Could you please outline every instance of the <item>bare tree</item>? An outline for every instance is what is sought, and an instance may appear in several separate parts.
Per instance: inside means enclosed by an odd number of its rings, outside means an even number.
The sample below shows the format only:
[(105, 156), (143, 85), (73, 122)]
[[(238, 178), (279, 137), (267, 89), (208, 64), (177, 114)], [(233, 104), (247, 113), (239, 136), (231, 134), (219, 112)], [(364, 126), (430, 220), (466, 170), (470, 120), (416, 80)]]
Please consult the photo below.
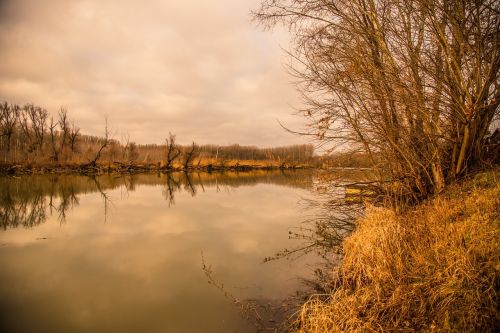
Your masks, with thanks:
[(194, 141), (191, 146), (187, 149), (184, 155), (183, 166), (184, 170), (188, 170), (189, 169), (191, 165), (193, 160), (198, 152), (198, 147)]
[(31, 126), (39, 149), (42, 149), (43, 145), (46, 128), (47, 125), (48, 111), (40, 107), (35, 107), (30, 109), (29, 116), (31, 120)]
[(286, 24), (294, 36), (294, 46), (289, 53), (292, 58), (291, 72), (297, 77), (306, 106), (302, 111), (309, 124), (304, 134), (313, 136), (322, 144), (341, 150), (362, 151), (368, 156), (381, 181), (389, 176), (393, 186), (386, 189), (394, 194), (408, 196), (416, 200), (441, 191), (445, 185), (484, 162), (484, 147), (493, 118), (499, 118), (500, 86), (500, 2), (492, 0), (465, 1), (459, 0), (333, 0), (263, 0), (261, 8), (253, 16), (269, 28), (280, 22)]
[(175, 139), (176, 141), (176, 136), (173, 134), (169, 132), (169, 138), (166, 139), (166, 163), (165, 168), (168, 169), (172, 169), (173, 163), (179, 156), (181, 153), (180, 147), (176, 144)]
[[(66, 147), (69, 142), (72, 152), (74, 150), (79, 129), (74, 126), (71, 129), (66, 109), (61, 108), (58, 114), (58, 118), (57, 123), (52, 116), (51, 119), (49, 128), (51, 151), (53, 152), (51, 157), (53, 161), (59, 161), (62, 153), (64, 153)], [(29, 113), (33, 115), (30, 117), (33, 131), (38, 139), (40, 147), (43, 143), (44, 128), (47, 115), (46, 111), (37, 107), (28, 107)], [(60, 131), (56, 131), (59, 126)]]
[(19, 125), (22, 137), (23, 145), (27, 145), (28, 147), (28, 151), (30, 151), (34, 145), (32, 134), (30, 118), (30, 112), (33, 107), (34, 110), (34, 106), (31, 104), (28, 104), (24, 105), (21, 113), (20, 114), (19, 121)]
[(47, 128), (47, 122), (48, 114), (47, 110), (32, 104), (27, 104), (23, 106), (21, 114), (19, 121), (24, 141), (28, 143), (29, 148), (28, 151), (38, 148), (40, 150), (42, 149)]
[(56, 121), (55, 123), (53, 117), (51, 117), (49, 129), (50, 133), (50, 141), (52, 153), (51, 158), (52, 160), (57, 162), (59, 159), (59, 149), (57, 143), (57, 133), (56, 129), (58, 125)]
[(102, 152), (110, 143), (110, 135), (108, 127), (108, 120), (106, 116), (105, 121), (105, 127), (104, 138), (100, 139), (100, 146), (96, 152), (94, 157), (93, 160), (88, 163), (88, 166), (96, 167), (97, 163), (101, 157)]
[(73, 121), (71, 127), (69, 130), (68, 138), (69, 140), (70, 148), (73, 153), (76, 151), (76, 147), (77, 141), (79, 135), (80, 129), (79, 127), (75, 126), (74, 122)]
[(70, 136), (70, 126), (67, 114), (67, 109), (61, 107), (58, 114), (59, 118), (58, 122), (61, 132), (60, 146), (60, 150), (63, 151), (67, 144), (67, 142)]
[(130, 143), (130, 134), (128, 133), (123, 133), (122, 136), (122, 142), (124, 142), (123, 148), (122, 151), (122, 159), (127, 159)]
[(7, 151), (10, 152), (11, 146), (12, 137), (15, 131), (16, 125), (18, 121), (20, 112), (20, 106), (13, 104), (9, 105), (6, 101), (0, 105), (1, 118), (0, 116), (1, 135), (7, 137)]

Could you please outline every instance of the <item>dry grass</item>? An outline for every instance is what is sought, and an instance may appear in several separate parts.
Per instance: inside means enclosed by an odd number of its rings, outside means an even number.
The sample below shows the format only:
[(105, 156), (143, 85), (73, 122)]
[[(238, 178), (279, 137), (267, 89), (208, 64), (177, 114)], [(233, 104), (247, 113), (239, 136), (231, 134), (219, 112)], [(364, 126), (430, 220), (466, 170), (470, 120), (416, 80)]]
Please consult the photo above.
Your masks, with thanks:
[[(236, 166), (245, 167), (263, 168), (270, 167), (278, 167), (282, 165), (279, 161), (269, 160), (252, 160), (220, 159), (201, 157), (203, 158), (198, 158), (193, 161), (192, 164), (194, 167), (198, 166), (202, 168), (205, 168), (210, 165), (216, 167), (238, 167)], [(174, 167), (182, 167), (182, 164), (177, 161), (174, 163)], [(298, 163), (291, 163), (292, 165), (298, 165)]]
[(452, 188), (445, 194), (401, 215), (384, 208), (369, 208), (366, 217), (360, 221), (357, 229), (344, 243), (345, 259), (332, 276), (333, 291), (328, 295), (316, 295), (304, 304), (296, 322), (295, 332), (369, 332), (373, 331), (424, 332), (491, 332), (499, 329), (500, 324), (498, 293), (500, 278), (500, 231), (499, 227), (500, 205), (500, 185), (498, 181), (500, 175), (498, 171), (478, 175), (473, 179)]

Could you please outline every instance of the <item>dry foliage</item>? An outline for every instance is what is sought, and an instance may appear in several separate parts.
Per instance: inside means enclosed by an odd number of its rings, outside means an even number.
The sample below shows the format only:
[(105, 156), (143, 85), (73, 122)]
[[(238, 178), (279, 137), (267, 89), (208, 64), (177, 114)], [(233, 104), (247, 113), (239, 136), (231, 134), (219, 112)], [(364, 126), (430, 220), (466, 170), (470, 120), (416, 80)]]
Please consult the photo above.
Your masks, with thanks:
[(499, 118), (500, 88), (500, 2), (493, 0), (404, 0), (262, 0), (262, 6), (253, 16), (268, 28), (280, 23), (289, 28), (293, 37), (290, 70), (297, 78), (298, 87), (304, 98), (305, 106), (302, 111), (309, 123), (304, 134), (313, 136), (320, 144), (357, 153), (362, 152), (368, 156), (374, 169), (380, 171), (379, 180), (397, 181), (404, 193), (416, 201), (426, 198), (429, 194), (441, 192), (447, 184), (465, 175), (472, 169), (495, 160), (499, 145), (498, 138), (492, 142), (495, 120)]
[(214, 145), (198, 145), (194, 143), (188, 146), (179, 145), (175, 135), (170, 132), (163, 145), (150, 144), (140, 145), (130, 141), (130, 135), (124, 134), (121, 142), (113, 138), (113, 131), (109, 128), (107, 118), (105, 119), (104, 136), (100, 137), (84, 135), (70, 118), (67, 110), (63, 108), (59, 110), (57, 118), (49, 117), (49, 112), (42, 107), (29, 104), (23, 106), (1, 102), (0, 107), (0, 163), (7, 165), (19, 164), (48, 166), (55, 165), (81, 165), (94, 167), (116, 163), (123, 165), (157, 165), (166, 170), (181, 169), (185, 170), (218, 167), (222, 167), (230, 163), (251, 167), (254, 163), (268, 167), (281, 166), (285, 167), (291, 164), (311, 164), (314, 159), (314, 149), (312, 145), (294, 145), (270, 148), (261, 148), (253, 146), (230, 145), (226, 146)]
[(417, 331), (440, 332), (491, 332), (500, 327), (498, 292), (500, 284), (500, 185), (498, 181), (500, 172), (478, 175), (474, 180), (450, 189), (447, 193), (401, 215), (384, 208), (370, 208), (365, 218), (360, 221), (358, 228), (344, 243), (345, 257), (342, 263), (334, 272), (332, 278), (332, 292), (328, 295), (315, 295), (303, 306), (298, 316), (295, 328), (297, 332), (359, 332), (382, 331), (413, 332)]

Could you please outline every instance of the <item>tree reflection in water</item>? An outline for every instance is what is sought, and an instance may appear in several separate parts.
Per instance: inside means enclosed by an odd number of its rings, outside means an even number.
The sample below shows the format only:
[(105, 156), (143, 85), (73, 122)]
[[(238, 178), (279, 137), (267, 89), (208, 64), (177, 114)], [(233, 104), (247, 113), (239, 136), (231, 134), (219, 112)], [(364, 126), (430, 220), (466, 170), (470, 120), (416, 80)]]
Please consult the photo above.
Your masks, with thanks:
[(44, 223), (50, 215), (56, 214), (60, 223), (65, 223), (67, 214), (70, 210), (79, 205), (79, 197), (85, 194), (99, 192), (103, 200), (104, 222), (106, 220), (111, 202), (108, 192), (114, 189), (121, 188), (128, 193), (134, 191), (137, 186), (146, 185), (159, 185), (163, 187), (162, 193), (167, 202), (169, 207), (175, 205), (175, 197), (177, 193), (183, 191), (195, 197), (200, 189), (203, 193), (206, 187), (216, 187), (218, 191), (222, 188), (228, 189), (260, 183), (267, 183), (302, 188), (311, 188), (313, 172), (309, 170), (301, 171), (261, 171), (239, 172), (189, 173), (180, 172), (161, 174), (131, 174), (123, 175), (111, 174), (87, 176), (83, 175), (37, 175), (17, 177), (0, 177), (0, 224), (3, 229), (23, 227), (30, 228)]
[[(160, 204), (170, 207), (181, 202), (180, 195), (184, 194), (183, 199), (200, 195), (212, 191), (231, 191), (241, 186), (252, 186), (258, 184), (273, 184), (309, 190), (312, 194), (309, 198), (303, 200), (305, 211), (309, 212), (307, 219), (298, 228), (291, 231), (290, 237), (302, 240), (295, 248), (282, 251), (276, 258), (298, 256), (313, 251), (319, 252), (322, 256), (331, 258), (331, 253), (327, 253), (325, 249), (331, 249), (333, 244), (339, 244), (346, 235), (354, 228), (353, 218), (363, 210), (362, 200), (346, 200), (346, 184), (358, 179), (351, 175), (339, 174), (337, 179), (323, 179), (316, 171), (300, 171), (215, 172), (211, 173), (130, 174), (126, 175), (109, 174), (94, 176), (70, 175), (48, 175), (26, 176), (15, 178), (0, 177), (0, 223), (4, 229), (21, 227), (30, 228), (45, 222), (51, 216), (57, 216), (60, 223), (71, 220), (70, 211), (79, 205), (85, 195), (89, 193), (98, 193), (102, 197), (105, 222), (111, 203), (111, 198), (116, 198), (116, 192), (110, 192), (116, 189), (129, 196), (141, 186), (160, 186)], [(258, 329), (276, 331), (276, 319), (287, 319), (296, 309), (296, 299), (261, 299), (237, 298), (238, 292), (230, 299), (241, 308), (245, 318), (253, 320)], [(228, 295), (234, 290), (224, 290), (222, 281), (217, 281), (218, 277), (213, 275), (208, 265), (204, 265), (204, 270), (212, 284)], [(315, 280), (306, 281), (316, 290), (328, 288)], [(321, 275), (322, 270), (317, 270), (317, 276)], [(273, 254), (269, 251), (261, 256)], [(208, 257), (208, 261), (214, 258)]]
[(14, 228), (21, 226), (28, 227), (32, 227), (44, 222), (46, 218), (47, 211), (46, 213), (47, 202), (45, 196), (38, 193), (28, 197), (15, 197), (11, 192), (2, 190), (0, 194), (0, 222), (3, 229)]

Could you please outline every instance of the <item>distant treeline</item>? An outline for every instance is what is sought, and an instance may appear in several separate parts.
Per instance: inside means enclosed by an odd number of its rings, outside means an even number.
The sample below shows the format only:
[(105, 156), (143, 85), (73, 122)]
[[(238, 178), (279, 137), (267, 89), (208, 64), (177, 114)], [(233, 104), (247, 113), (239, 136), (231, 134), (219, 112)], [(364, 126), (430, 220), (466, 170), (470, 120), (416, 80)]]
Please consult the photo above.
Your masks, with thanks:
[(272, 161), (274, 165), (293, 164), (312, 164), (314, 157), (314, 145), (296, 145), (273, 148), (260, 148), (251, 146), (229, 145), (225, 146), (213, 145), (198, 145), (194, 142), (188, 146), (184, 146), (177, 144), (175, 135), (168, 133), (164, 144), (156, 144), (140, 145), (131, 141), (129, 136), (123, 136), (121, 142), (111, 137), (107, 122), (103, 126), (103, 137), (98, 137), (81, 134), (79, 127), (70, 119), (66, 109), (61, 108), (56, 116), (51, 116), (45, 108), (31, 104), (27, 104), (23, 106), (2, 102), (0, 106), (0, 154), (1, 162), (5, 164), (84, 164), (91, 165), (115, 163), (132, 164), (157, 164), (164, 168), (187, 169), (210, 163), (222, 164), (232, 161)]
[[(196, 145), (196, 149), (198, 157), (203, 159), (230, 160), (272, 161), (292, 163), (293, 162), (308, 163), (312, 162), (314, 155), (314, 149), (313, 145), (293, 145), (281, 147), (269, 148), (260, 148), (253, 146), (244, 146), (236, 144), (230, 145), (217, 145), (209, 144), (207, 145)], [(137, 160), (148, 160), (152, 159), (157, 160), (163, 155), (169, 143), (160, 145), (153, 144), (143, 145), (135, 145), (139, 155)], [(190, 150), (193, 146), (180, 146), (181, 151), (185, 152)]]

